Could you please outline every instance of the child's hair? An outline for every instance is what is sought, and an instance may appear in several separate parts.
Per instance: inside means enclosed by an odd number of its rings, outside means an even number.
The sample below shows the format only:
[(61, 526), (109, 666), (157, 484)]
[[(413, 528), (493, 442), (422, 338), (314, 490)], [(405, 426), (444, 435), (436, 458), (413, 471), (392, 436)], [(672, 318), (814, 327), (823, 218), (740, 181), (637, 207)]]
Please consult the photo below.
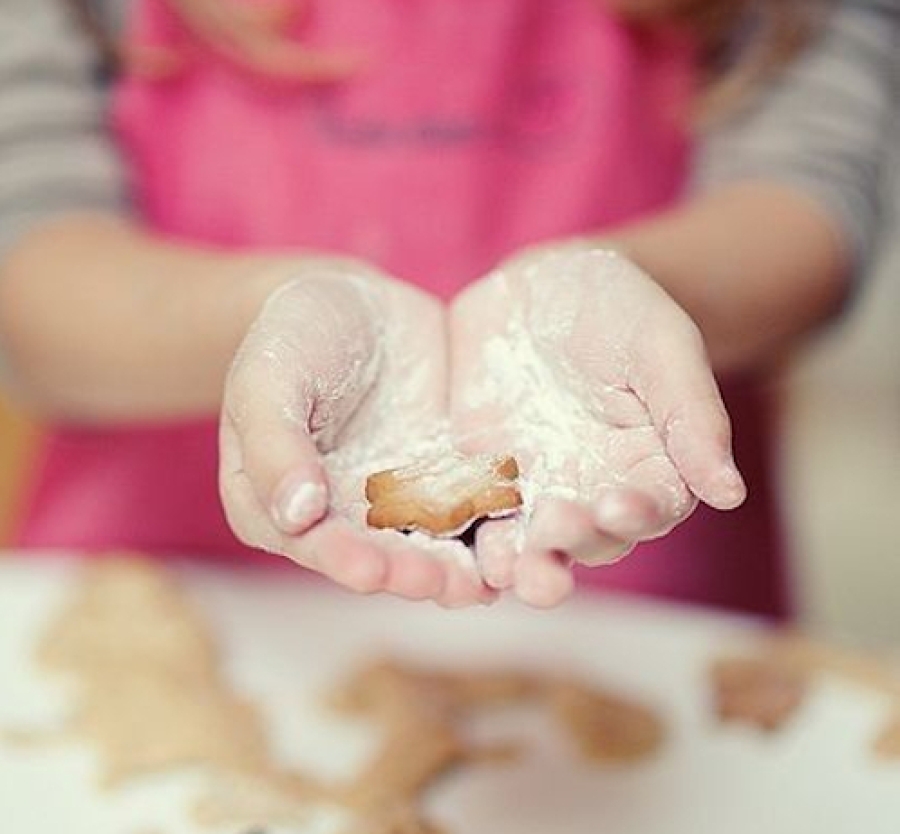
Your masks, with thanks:
[[(683, 26), (697, 37), (701, 49), (704, 74), (704, 90), (698, 105), (697, 115), (704, 121), (734, 109), (747, 99), (749, 93), (784, 67), (810, 38), (826, 0), (594, 0), (614, 10), (632, 25), (651, 27), (668, 24)], [(99, 43), (108, 68), (116, 64), (116, 50), (93, 15), (89, 0), (64, 0)]]

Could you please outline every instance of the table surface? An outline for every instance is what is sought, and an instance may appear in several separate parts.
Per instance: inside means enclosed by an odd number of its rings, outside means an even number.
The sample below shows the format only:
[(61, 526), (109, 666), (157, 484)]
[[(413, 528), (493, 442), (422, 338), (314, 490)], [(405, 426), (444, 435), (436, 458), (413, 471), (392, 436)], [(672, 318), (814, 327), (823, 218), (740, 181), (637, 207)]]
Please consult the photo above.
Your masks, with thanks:
[[(371, 732), (345, 725), (317, 705), (320, 694), (365, 661), (381, 654), (460, 669), (517, 666), (558, 671), (575, 670), (599, 684), (638, 697), (663, 711), (671, 731), (661, 754), (634, 767), (582, 765), (566, 740), (536, 713), (493, 729), (527, 741), (529, 754), (510, 766), (468, 768), (439, 785), (428, 802), (434, 817), (459, 834), (782, 834), (896, 834), (900, 829), (900, 765), (873, 761), (868, 745), (886, 718), (886, 699), (838, 680), (824, 679), (789, 726), (773, 736), (716, 724), (710, 709), (707, 676), (709, 660), (752, 643), (759, 627), (752, 621), (686, 608), (604, 596), (578, 599), (554, 612), (533, 612), (512, 603), (458, 613), (381, 597), (357, 598), (288, 574), (247, 573), (180, 565), (185, 587), (214, 627), (224, 651), (228, 674), (235, 687), (259, 703), (283, 760), (337, 775), (363, 762)], [(20, 748), (0, 744), (0, 830), (6, 834), (129, 834), (195, 834), (184, 812), (197, 788), (196, 774), (182, 773), (138, 780), (111, 794), (96, 789), (97, 763), (91, 750), (75, 744)], [(52, 725), (67, 708), (67, 692), (58, 682), (40, 675), (31, 661), (35, 641), (70, 587), (75, 561), (0, 558), (0, 728)], [(213, 834), (244, 834), (224, 827)]]

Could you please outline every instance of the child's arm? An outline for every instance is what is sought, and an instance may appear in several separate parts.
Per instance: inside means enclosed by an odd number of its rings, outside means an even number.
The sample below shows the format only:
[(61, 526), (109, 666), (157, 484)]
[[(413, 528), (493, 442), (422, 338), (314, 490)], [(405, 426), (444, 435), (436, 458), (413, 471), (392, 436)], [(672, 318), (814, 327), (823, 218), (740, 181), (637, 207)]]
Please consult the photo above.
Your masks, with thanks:
[[(298, 259), (223, 256), (213, 251), (169, 243), (143, 233), (129, 221), (124, 171), (105, 129), (105, 93), (98, 81), (97, 50), (64, 2), (60, 0), (3, 0), (0, 4), (0, 368), (2, 381), (36, 408), (61, 419), (85, 421), (164, 418), (217, 412), (227, 363), (266, 296), (298, 265)], [(270, 69), (325, 77), (348, 62), (338, 56), (329, 58), (277, 39), (273, 30), (270, 38), (258, 39)]]
[(763, 363), (836, 310), (845, 292), (850, 255), (833, 222), (824, 212), (801, 194), (777, 184), (748, 182), (725, 187), (692, 201), (683, 207), (621, 230), (612, 239), (628, 256), (653, 276), (698, 323), (716, 370), (738, 369)]
[(897, 112), (900, 81), (900, 7), (884, 0), (845, 3), (828, 23), (822, 36), (749, 109), (711, 133), (701, 165), (697, 195), (678, 209), (622, 230), (617, 238), (636, 260), (677, 299), (700, 324), (715, 364), (723, 369), (751, 365), (766, 360), (834, 312), (847, 292), (848, 275), (861, 272), (875, 236), (886, 149), (893, 140), (892, 124)]
[(166, 244), (139, 232), (126, 221), (125, 175), (104, 129), (105, 95), (96, 81), (96, 51), (59, 0), (6, 0), (0, 4), (0, 367), (3, 381), (42, 410), (67, 419), (94, 420), (217, 412), (226, 363), (277, 277), (257, 274), (258, 263), (232, 261), (209, 252)]
[(142, 233), (126, 221), (96, 213), (44, 222), (20, 239), (0, 265), (0, 338), (5, 376), (18, 394), (42, 412), (72, 420), (147, 419), (216, 413), (221, 400), (221, 388), (229, 360), (267, 295), (284, 280), (286, 267), (254, 257), (240, 258), (168, 243)]

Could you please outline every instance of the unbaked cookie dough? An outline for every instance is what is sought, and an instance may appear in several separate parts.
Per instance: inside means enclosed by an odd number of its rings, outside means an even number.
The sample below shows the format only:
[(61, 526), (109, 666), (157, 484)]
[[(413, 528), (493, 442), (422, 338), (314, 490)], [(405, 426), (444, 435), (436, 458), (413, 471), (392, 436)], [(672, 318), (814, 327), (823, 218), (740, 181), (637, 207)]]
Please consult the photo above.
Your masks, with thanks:
[(825, 674), (890, 698), (892, 705), (886, 723), (876, 734), (870, 746), (871, 751), (877, 758), (900, 759), (900, 679), (896, 670), (882, 658), (816, 641), (796, 632), (784, 631), (773, 634), (761, 641), (753, 652), (718, 659), (710, 667), (710, 676), (715, 712), (722, 722), (748, 724), (767, 732), (779, 731), (803, 706), (815, 682)]
[(194, 820), (201, 826), (237, 825), (250, 832), (270, 826), (311, 826), (324, 819), (342, 834), (443, 834), (422, 812), (422, 798), (452, 769), (485, 762), (501, 763), (515, 753), (514, 746), (478, 747), (466, 739), (465, 724), (479, 711), (529, 704), (548, 709), (585, 759), (628, 763), (653, 754), (664, 738), (664, 722), (647, 708), (574, 679), (510, 672), (453, 672), (422, 669), (394, 661), (380, 661), (362, 669), (334, 689), (326, 699), (332, 709), (376, 722), (383, 731), (381, 747), (355, 777), (342, 784), (324, 783), (309, 774), (283, 767), (273, 757), (262, 718), (254, 704), (234, 690), (225, 676), (212, 633), (173, 577), (164, 567), (136, 556), (98, 559), (87, 564), (72, 598), (48, 628), (37, 654), (46, 668), (69, 677), (75, 684), (75, 704), (62, 735), (94, 746), (100, 755), (104, 785), (112, 787), (145, 774), (171, 771), (188, 765), (201, 768), (207, 777), (206, 791), (194, 809)]

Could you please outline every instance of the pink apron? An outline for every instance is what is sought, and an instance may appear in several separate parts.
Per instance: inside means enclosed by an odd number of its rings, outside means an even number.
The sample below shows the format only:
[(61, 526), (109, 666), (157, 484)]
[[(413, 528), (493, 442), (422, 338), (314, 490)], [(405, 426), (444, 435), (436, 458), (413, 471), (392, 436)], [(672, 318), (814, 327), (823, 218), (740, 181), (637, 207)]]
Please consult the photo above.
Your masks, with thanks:
[[(689, 149), (676, 117), (692, 92), (692, 50), (674, 35), (643, 35), (620, 24), (589, 0), (326, 0), (297, 24), (297, 36), (314, 45), (362, 51), (367, 69), (347, 82), (327, 88), (265, 83), (241, 72), (197, 44), (161, 0), (138, 2), (131, 32), (136, 41), (177, 48), (187, 60), (184, 72), (166, 83), (125, 76), (118, 85), (115, 122), (133, 173), (139, 206), (148, 225), (166, 235), (231, 248), (310, 247), (358, 255), (446, 299), (518, 247), (535, 241), (603, 229), (665, 205), (678, 197)], [(21, 539), (24, 545), (94, 548), (125, 546), (160, 552), (245, 555), (229, 532), (216, 496), (216, 434), (212, 423), (103, 430), (61, 429), (51, 438)], [(665, 541), (645, 546), (621, 565), (586, 575), (585, 581), (771, 612), (782, 610), (768, 492), (760, 472), (749, 471), (754, 496), (748, 508), (727, 516), (701, 511)], [(753, 422), (743, 463), (758, 461), (758, 421)]]

